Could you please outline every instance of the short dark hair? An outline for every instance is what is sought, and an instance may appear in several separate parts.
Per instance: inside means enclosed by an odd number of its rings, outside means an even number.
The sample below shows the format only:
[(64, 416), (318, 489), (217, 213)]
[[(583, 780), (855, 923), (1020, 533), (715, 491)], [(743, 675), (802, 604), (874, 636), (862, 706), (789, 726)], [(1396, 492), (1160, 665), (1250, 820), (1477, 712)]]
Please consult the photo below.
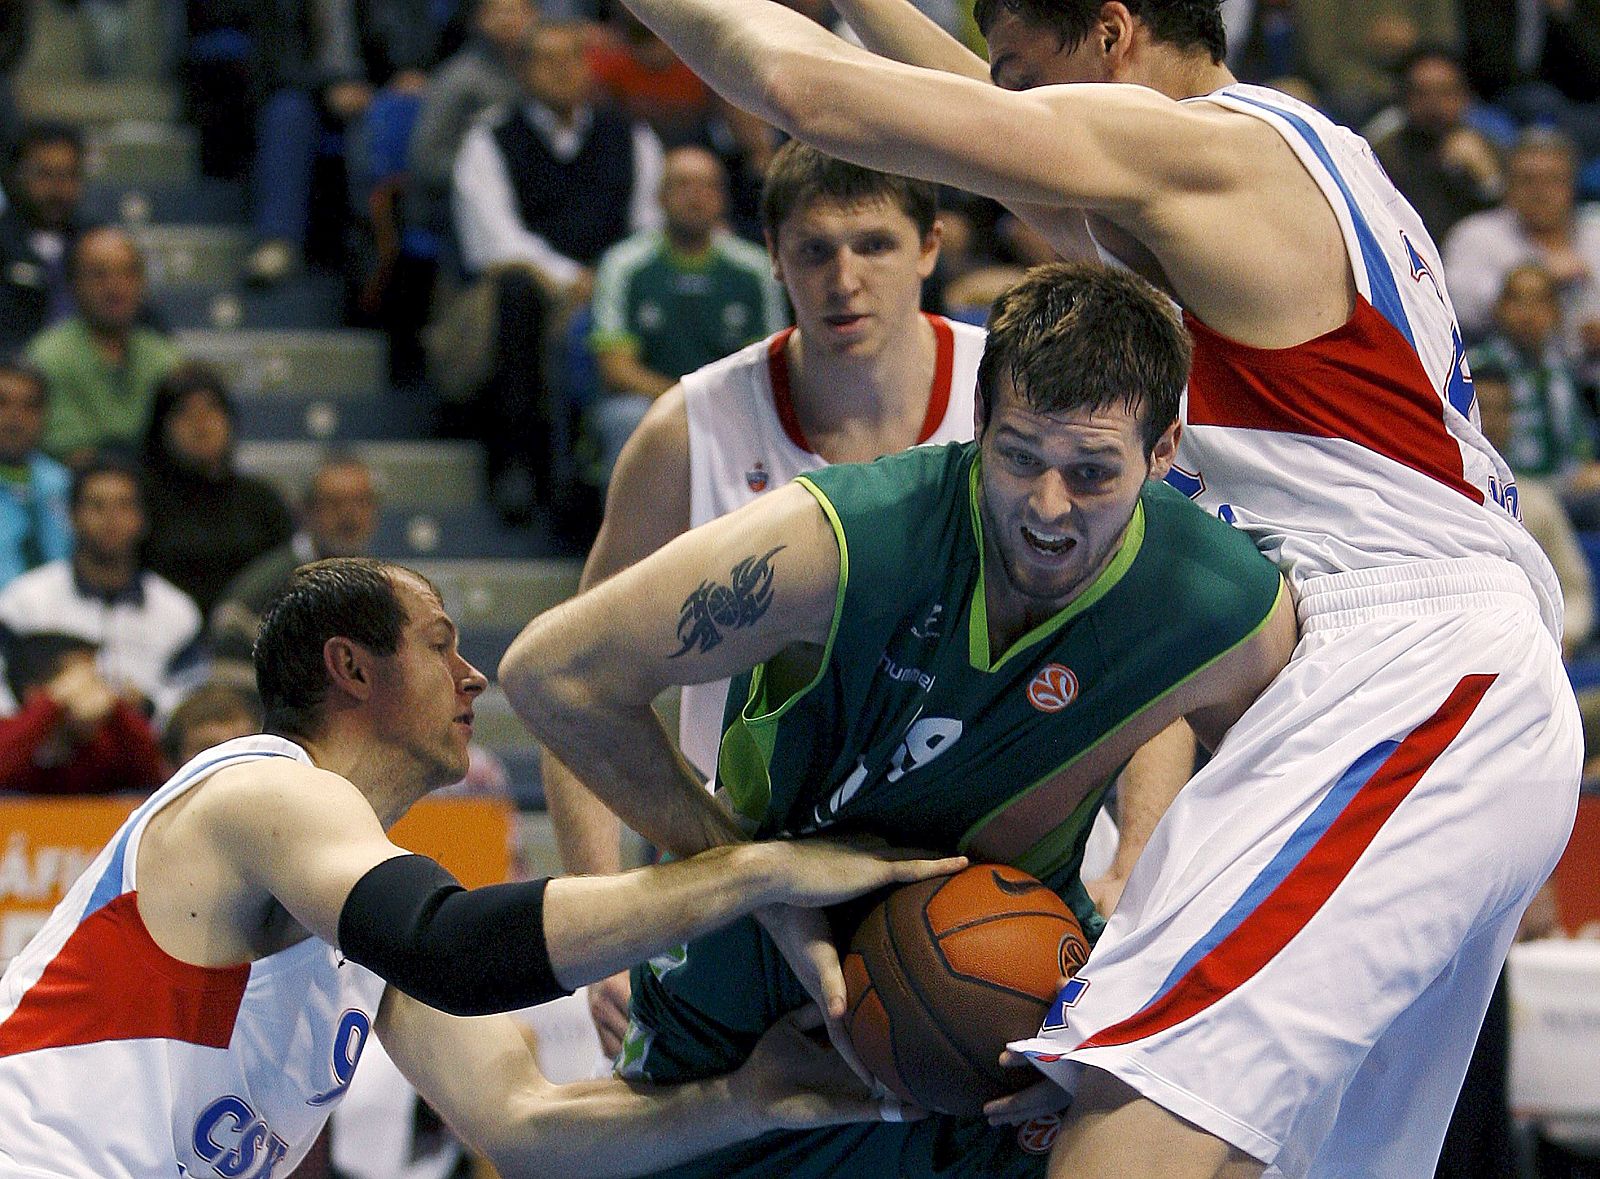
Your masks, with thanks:
[(69, 511), (76, 512), (88, 483), (94, 478), (109, 474), (125, 477), (133, 483), (142, 510), (147, 501), (143, 471), (134, 461), (117, 453), (103, 452), (96, 454), (86, 463), (74, 471), (69, 490)]
[(13, 173), (29, 153), (40, 147), (64, 144), (71, 147), (81, 160), (85, 153), (85, 145), (81, 131), (72, 124), (55, 120), (35, 120), (24, 125), (6, 158), (8, 173)]
[(237, 427), (238, 407), (230, 392), (226, 375), (219, 367), (206, 361), (190, 359), (181, 362), (159, 379), (156, 385), (146, 427), (142, 451), (145, 462), (151, 465), (153, 475), (159, 477), (158, 466), (170, 460), (164, 439), (168, 419), (195, 393), (209, 393), (231, 424)]
[(1126, 271), (1092, 263), (1056, 263), (1035, 267), (995, 302), (988, 323), (988, 335), (976, 378), (981, 400), (980, 436), (986, 430), (1003, 377), (1008, 377), (1023, 403), (1041, 414), (1122, 405), (1138, 413), (1146, 457), (1178, 416), (1181, 394), (1187, 380), (1192, 347), (1189, 336), (1171, 302), (1143, 280)]
[(287, 736), (312, 736), (319, 732), (328, 684), (323, 659), (324, 646), (330, 638), (344, 637), (381, 656), (395, 655), (408, 618), (396, 588), (395, 574), (411, 576), (437, 594), (437, 590), (420, 574), (397, 564), (366, 558), (340, 557), (313, 562), (296, 568), (283, 592), (266, 608), (253, 648), (253, 659), (265, 730)]
[(58, 674), (69, 657), (76, 654), (92, 654), (98, 650), (96, 642), (78, 635), (52, 630), (21, 634), (7, 632), (3, 643), (6, 680), (15, 699), (20, 705), (29, 689), (46, 684)]
[(931, 232), (938, 213), (937, 186), (917, 179), (868, 169), (827, 155), (810, 146), (791, 139), (774, 154), (763, 185), (761, 208), (763, 227), (775, 245), (780, 227), (797, 209), (820, 199), (850, 205), (885, 199), (900, 208), (914, 222), (922, 238)]
[(203, 725), (237, 719), (246, 721), (253, 727), (258, 727), (261, 720), (260, 702), (252, 694), (229, 683), (211, 680), (194, 689), (173, 709), (162, 737), (162, 746), (169, 762), (176, 765), (189, 731)]
[[(1221, 14), (1220, 0), (1122, 0), (1131, 14), (1149, 27), (1156, 40), (1183, 49), (1205, 48), (1214, 63), (1222, 63), (1226, 54), (1226, 33)], [(973, 19), (986, 37), (1002, 12), (1009, 12), (1024, 23), (1055, 32), (1062, 49), (1074, 49), (1089, 36), (1103, 7), (1103, 0), (976, 0)]]

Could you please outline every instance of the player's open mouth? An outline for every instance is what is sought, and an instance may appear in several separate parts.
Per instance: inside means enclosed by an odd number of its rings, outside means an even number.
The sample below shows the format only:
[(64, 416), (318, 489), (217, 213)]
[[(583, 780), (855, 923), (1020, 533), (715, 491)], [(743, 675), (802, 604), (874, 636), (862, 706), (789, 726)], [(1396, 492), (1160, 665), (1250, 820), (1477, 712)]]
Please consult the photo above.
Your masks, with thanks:
[(471, 711), (458, 715), (455, 719), (456, 723), (461, 724), (470, 730), (473, 725), (474, 715)]
[(1069, 536), (1054, 536), (1037, 532), (1025, 526), (1021, 526), (1020, 530), (1026, 542), (1034, 549), (1049, 556), (1061, 556), (1070, 551), (1077, 542)]
[(861, 314), (837, 314), (824, 316), (824, 322), (833, 328), (848, 330), (859, 326), (865, 322), (866, 316)]

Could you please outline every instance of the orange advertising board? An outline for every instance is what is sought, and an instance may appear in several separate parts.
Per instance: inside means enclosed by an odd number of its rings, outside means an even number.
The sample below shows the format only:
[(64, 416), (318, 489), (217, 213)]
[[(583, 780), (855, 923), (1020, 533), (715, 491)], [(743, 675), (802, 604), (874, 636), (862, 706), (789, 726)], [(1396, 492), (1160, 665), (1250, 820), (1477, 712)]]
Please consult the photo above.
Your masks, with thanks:
[[(72, 884), (139, 803), (138, 797), (104, 798), (0, 798), (0, 966), (21, 949)], [(420, 801), (389, 834), (398, 845), (439, 860), (466, 886), (473, 887), (509, 879), (514, 810), (501, 800), (478, 798), (441, 798)]]
[(1561, 924), (1569, 935), (1590, 938), (1600, 938), (1600, 888), (1595, 887), (1600, 878), (1600, 795), (1586, 794), (1580, 798), (1574, 832), (1553, 877)]

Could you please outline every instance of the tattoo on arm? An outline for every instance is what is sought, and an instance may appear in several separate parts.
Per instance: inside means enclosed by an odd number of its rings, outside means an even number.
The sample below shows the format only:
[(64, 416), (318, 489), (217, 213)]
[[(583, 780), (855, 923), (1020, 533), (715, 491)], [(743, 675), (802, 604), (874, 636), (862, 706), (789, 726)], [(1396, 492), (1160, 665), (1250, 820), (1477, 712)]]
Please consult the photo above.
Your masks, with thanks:
[(703, 654), (717, 646), (723, 639), (723, 631), (751, 626), (766, 613), (774, 597), (772, 557), (786, 546), (780, 545), (759, 556), (750, 555), (731, 568), (728, 584), (705, 581), (684, 600), (676, 632), (682, 645), (671, 657), (676, 658), (693, 650)]

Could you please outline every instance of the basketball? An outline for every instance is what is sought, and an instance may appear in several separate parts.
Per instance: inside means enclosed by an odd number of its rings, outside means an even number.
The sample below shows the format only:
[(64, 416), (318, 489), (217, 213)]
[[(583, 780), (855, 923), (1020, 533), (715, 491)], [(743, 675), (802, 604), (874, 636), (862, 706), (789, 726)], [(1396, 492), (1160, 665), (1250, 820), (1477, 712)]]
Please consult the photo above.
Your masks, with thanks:
[(1061, 976), (1072, 976), (1088, 957), (1088, 946), (1079, 922), (1058, 895), (1027, 873), (1001, 864), (972, 865), (956, 875), (899, 887), (871, 911), (858, 928), (842, 965), (850, 999), (845, 1024), (861, 1062), (899, 1098), (938, 1113), (976, 1115), (986, 1101), (1026, 1087), (1038, 1078), (1027, 1068), (1002, 1069), (997, 1060), (1007, 1042), (1034, 1035), (1058, 992)]

